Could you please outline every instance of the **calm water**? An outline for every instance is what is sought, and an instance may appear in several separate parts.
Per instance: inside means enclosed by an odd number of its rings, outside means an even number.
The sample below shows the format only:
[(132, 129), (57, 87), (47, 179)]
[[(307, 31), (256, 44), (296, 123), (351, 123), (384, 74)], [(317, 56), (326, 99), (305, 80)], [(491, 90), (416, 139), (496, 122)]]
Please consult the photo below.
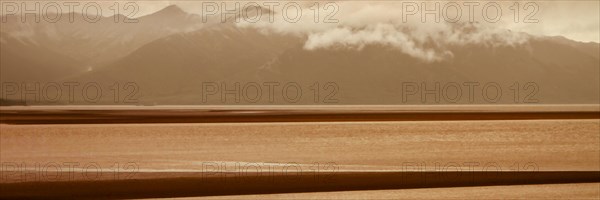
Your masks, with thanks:
[(0, 125), (1, 159), (3, 163), (24, 163), (26, 168), (35, 168), (37, 164), (75, 162), (82, 166), (91, 163), (97, 164), (103, 168), (109, 168), (117, 164), (135, 163), (139, 171), (198, 171), (206, 164), (217, 163), (235, 170), (249, 164), (280, 167), (293, 164), (302, 169), (335, 165), (337, 170), (456, 170), (463, 169), (482, 170), (499, 169), (503, 171), (528, 170), (600, 170), (600, 120), (533, 120), (525, 121), (382, 122), (336, 123), (270, 123), (200, 124), (88, 125)]
[[(424, 171), (493, 170), (509, 171), (556, 170), (600, 170), (600, 120), (521, 120), (516, 121), (389, 122), (325, 123), (247, 123), (225, 124), (157, 124), (83, 125), (0, 125), (0, 158), (3, 168), (18, 163), (18, 170), (38, 172), (25, 181), (31, 181), (32, 177), (44, 177), (43, 172), (61, 167), (62, 172), (72, 166), (78, 171), (100, 168), (103, 176), (111, 178), (113, 171), (126, 175), (130, 172), (139, 179), (140, 172), (193, 172), (206, 170), (207, 165), (222, 171), (239, 171), (248, 166), (261, 166), (263, 170), (278, 170), (291, 166), (293, 170), (328, 172), (331, 168), (339, 171)], [(526, 199), (555, 198), (600, 199), (600, 183), (582, 183), (577, 184), (527, 185), (413, 189), (328, 192), (208, 197), (208, 199), (396, 199), (446, 199), (519, 198)], [(175, 173), (160, 173), (168, 177)], [(3, 178), (0, 182), (14, 182)]]

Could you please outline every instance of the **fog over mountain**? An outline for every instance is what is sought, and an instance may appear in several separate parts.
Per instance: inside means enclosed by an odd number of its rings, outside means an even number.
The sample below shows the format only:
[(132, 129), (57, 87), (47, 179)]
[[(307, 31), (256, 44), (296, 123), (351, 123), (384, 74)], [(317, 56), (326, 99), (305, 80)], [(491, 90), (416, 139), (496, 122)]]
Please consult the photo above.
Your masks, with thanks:
[[(72, 23), (67, 21), (55, 23), (20, 23), (18, 17), (9, 18), (9, 22), (2, 24), (1, 44), (2, 52), (2, 82), (19, 81), (62, 82), (66, 81), (95, 82), (108, 86), (115, 82), (135, 82), (139, 87), (139, 104), (147, 105), (164, 104), (274, 104), (265, 96), (268, 88), (262, 87), (263, 97), (255, 102), (229, 100), (224, 102), (218, 92), (206, 101), (203, 98), (203, 83), (209, 82), (232, 89), (239, 82), (241, 90), (250, 83), (262, 84), (276, 82), (281, 85), (275, 92), (275, 104), (321, 104), (333, 88), (326, 85), (334, 82), (336, 102), (342, 104), (522, 103), (527, 100), (542, 103), (599, 103), (600, 44), (578, 42), (562, 37), (538, 36), (503, 28), (499, 25), (466, 22), (447, 24), (402, 23), (384, 18), (354, 18), (335, 24), (318, 24), (314, 26), (304, 21), (294, 24), (285, 24), (281, 21), (251, 23), (229, 19), (225, 23), (213, 18), (204, 24), (200, 16), (187, 13), (176, 6), (169, 6), (155, 13), (138, 18), (138, 23), (114, 23), (114, 17), (106, 17), (95, 23), (88, 23), (78, 18)], [(287, 83), (295, 83), (302, 87), (304, 97), (294, 102), (284, 100), (281, 88)], [(499, 85), (502, 90), (501, 99), (491, 102), (482, 97), (482, 88), (491, 83)], [(433, 89), (440, 84), (440, 96), (427, 94), (423, 100), (420, 90), (407, 97), (407, 86)], [(477, 84), (473, 101), (467, 97), (468, 88), (465, 84)], [(319, 83), (320, 96), (316, 102), (312, 94), (314, 83)], [(99, 103), (114, 104), (110, 96)], [(449, 86), (461, 86), (459, 95)], [(356, 15), (368, 16), (372, 13), (365, 11)], [(247, 95), (257, 96), (253, 90)], [(116, 16), (120, 20), (127, 20), (122, 16)], [(459, 98), (456, 102), (448, 96)]]
[[(130, 19), (122, 15), (103, 17), (96, 22), (87, 22), (80, 13), (71, 13), (67, 14), (55, 23), (44, 20), (35, 21), (35, 16), (28, 14), (24, 24), (20, 16), (6, 15), (6, 23), (2, 23), (2, 57), (13, 57), (10, 52), (19, 52), (23, 55), (27, 52), (50, 51), (47, 56), (36, 56), (30, 55), (25, 59), (15, 59), (11, 62), (5, 61), (2, 66), (4, 69), (13, 71), (18, 74), (2, 75), (3, 80), (21, 80), (21, 76), (29, 76), (21, 73), (31, 73), (31, 71), (18, 69), (22, 67), (32, 67), (26, 62), (37, 62), (41, 64), (52, 65), (58, 64), (70, 66), (75, 65), (79, 67), (65, 71), (60, 69), (52, 70), (51, 74), (58, 73), (64, 76), (83, 71), (88, 71), (117, 60), (125, 56), (141, 46), (154, 40), (176, 33), (197, 30), (203, 26), (199, 16), (186, 13), (176, 6), (170, 6), (151, 15), (142, 17), (138, 19)], [(61, 55), (55, 61), (37, 60), (46, 58), (53, 54)], [(48, 76), (46, 80), (54, 80), (64, 77), (56, 76)], [(73, 22), (69, 19), (68, 14), (73, 16)]]

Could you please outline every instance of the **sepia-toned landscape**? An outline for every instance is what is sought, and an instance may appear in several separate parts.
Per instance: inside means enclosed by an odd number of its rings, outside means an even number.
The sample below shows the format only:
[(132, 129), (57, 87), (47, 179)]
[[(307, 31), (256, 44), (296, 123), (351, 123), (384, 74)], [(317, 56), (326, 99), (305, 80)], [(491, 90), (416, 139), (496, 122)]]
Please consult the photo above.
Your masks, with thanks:
[(600, 199), (600, 2), (596, 1), (177, 1), (2, 1), (0, 8), (0, 199), (131, 199), (154, 198), (208, 199)]

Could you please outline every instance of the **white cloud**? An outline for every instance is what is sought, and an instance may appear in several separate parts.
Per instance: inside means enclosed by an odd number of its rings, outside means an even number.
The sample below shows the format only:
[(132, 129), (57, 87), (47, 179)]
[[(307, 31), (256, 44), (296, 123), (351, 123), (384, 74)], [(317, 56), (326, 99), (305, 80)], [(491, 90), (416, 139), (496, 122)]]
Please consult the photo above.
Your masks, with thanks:
[(357, 2), (339, 2), (340, 12), (336, 16), (340, 23), (315, 23), (312, 15), (306, 15), (296, 23), (291, 23), (277, 17), (274, 22), (263, 21), (256, 23), (242, 22), (237, 25), (244, 27), (255, 27), (279, 33), (296, 34), (303, 34), (308, 38), (304, 45), (305, 50), (311, 50), (341, 46), (347, 48), (360, 49), (367, 45), (374, 44), (391, 46), (408, 55), (430, 62), (438, 61), (451, 57), (453, 53), (448, 49), (454, 45), (480, 44), (488, 46), (508, 46), (526, 43), (528, 39), (527, 35), (509, 30), (503, 27), (503, 23), (487, 23), (481, 18), (475, 18), (479, 23), (468, 23), (469, 17), (463, 17), (462, 22), (448, 23), (441, 19), (439, 23), (435, 22), (433, 17), (427, 18), (427, 22), (421, 22), (421, 15), (409, 16), (402, 16), (402, 4), (394, 2), (373, 3)]

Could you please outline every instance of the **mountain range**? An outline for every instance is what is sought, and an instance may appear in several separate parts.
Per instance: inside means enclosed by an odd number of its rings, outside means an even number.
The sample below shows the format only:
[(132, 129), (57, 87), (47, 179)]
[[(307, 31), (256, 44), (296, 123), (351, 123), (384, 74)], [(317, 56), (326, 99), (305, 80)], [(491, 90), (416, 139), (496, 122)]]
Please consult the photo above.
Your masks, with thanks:
[[(31, 18), (22, 24), (19, 17), (8, 16), (8, 23), (3, 23), (0, 37), (2, 82), (95, 82), (105, 86), (121, 83), (134, 82), (139, 88), (137, 105), (187, 104), (319, 104), (328, 103), (351, 104), (372, 104), (521, 103), (598, 103), (600, 96), (600, 44), (578, 42), (562, 37), (536, 36), (528, 35), (527, 43), (499, 46), (474, 43), (446, 46), (452, 57), (440, 61), (428, 62), (407, 54), (393, 46), (382, 44), (368, 44), (360, 48), (350, 48), (340, 45), (308, 50), (305, 45), (308, 35), (279, 33), (254, 27), (240, 27), (230, 20), (221, 24), (217, 19), (204, 24), (198, 15), (186, 13), (177, 6), (170, 6), (155, 13), (138, 18), (136, 23), (115, 23), (114, 19), (125, 20), (124, 16), (105, 17), (96, 23), (90, 23), (76, 17), (74, 22), (60, 21), (56, 23), (34, 22)], [(247, 86), (262, 85), (262, 97), (257, 101), (247, 101), (257, 95), (254, 88), (244, 91), (239, 102), (230, 99), (224, 102), (219, 94), (203, 99), (205, 83), (216, 83), (221, 90), (234, 88), (239, 83), (241, 91)], [(282, 87), (291, 83), (298, 85), (302, 88), (302, 97), (297, 101), (289, 101)], [(490, 85), (500, 86), (501, 93), (491, 92), (492, 96), (502, 95), (497, 102), (481, 89)], [(268, 91), (264, 84), (274, 82), (280, 84), (274, 92), (274, 102), (265, 96)], [(468, 98), (468, 84), (477, 84), (472, 99)], [(115, 104), (111, 96), (98, 101), (102, 104)], [(437, 95), (421, 91), (436, 89), (436, 83), (440, 83)], [(76, 104), (87, 104), (78, 98)]]

